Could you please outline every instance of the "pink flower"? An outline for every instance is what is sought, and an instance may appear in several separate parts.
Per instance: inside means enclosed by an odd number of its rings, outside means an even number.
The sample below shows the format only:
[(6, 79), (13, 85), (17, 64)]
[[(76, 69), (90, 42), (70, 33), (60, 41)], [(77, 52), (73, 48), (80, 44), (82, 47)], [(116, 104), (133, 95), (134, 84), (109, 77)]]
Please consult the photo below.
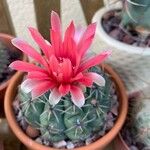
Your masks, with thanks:
[(74, 104), (79, 107), (83, 106), (85, 102), (85, 99), (83, 91), (83, 87), (88, 87), (92, 86), (93, 82), (94, 82), (100, 86), (104, 86), (105, 82), (104, 78), (98, 74), (93, 72), (88, 72), (87, 69), (100, 63), (106, 59), (110, 54), (109, 50), (91, 58), (86, 56), (87, 51), (89, 48), (94, 37), (96, 27), (95, 23), (89, 25), (85, 31), (81, 30), (76, 30), (73, 22), (69, 25), (65, 33), (64, 38), (62, 38), (62, 33), (61, 24), (58, 14), (52, 11), (51, 16), (51, 27), (50, 31), (51, 39), (51, 44), (43, 38), (39, 32), (35, 29), (31, 27), (28, 27), (32, 37), (39, 46), (43, 52), (44, 56), (39, 53), (26, 42), (18, 38), (12, 40), (13, 45), (15, 46), (26, 54), (31, 57), (37, 62), (38, 62), (39, 66), (29, 63), (20, 61), (16, 61), (10, 64), (10, 67), (19, 71), (28, 72), (27, 79), (23, 82), (21, 86), (27, 93), (31, 92), (33, 99), (43, 94), (49, 90), (51, 91), (49, 96), (49, 100), (50, 104), (55, 105), (60, 101), (61, 97), (69, 93), (71, 94), (71, 99)]

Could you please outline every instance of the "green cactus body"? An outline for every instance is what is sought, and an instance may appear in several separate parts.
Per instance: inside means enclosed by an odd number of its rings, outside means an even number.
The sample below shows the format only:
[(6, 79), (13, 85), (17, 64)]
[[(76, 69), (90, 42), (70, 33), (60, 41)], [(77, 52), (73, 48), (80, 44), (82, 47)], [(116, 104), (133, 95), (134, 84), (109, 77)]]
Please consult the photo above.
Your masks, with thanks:
[(5, 71), (6, 70), (9, 63), (10, 63), (9, 60), (9, 56), (4, 46), (0, 43), (0, 81), (2, 77), (2, 75)]
[(73, 140), (74, 141), (80, 140), (84, 140), (91, 135), (90, 134), (91, 129), (89, 125), (88, 126), (88, 122), (87, 113), (82, 110), (84, 109), (80, 109), (74, 105), (73, 104), (70, 100), (70, 96), (69, 98), (67, 98), (65, 102), (64, 101), (65, 107), (67, 110), (64, 116), (64, 123), (66, 127), (66, 129), (65, 133), (69, 139)]
[(19, 91), (19, 95), (21, 103), (21, 107), (22, 113), (28, 123), (30, 124), (34, 127), (35, 127), (39, 128), (40, 126), (39, 127), (40, 123), (40, 117), (39, 117), (42, 113), (44, 109), (45, 103), (45, 98), (42, 98), (45, 96), (42, 96), (34, 100), (31, 99), (31, 95), (30, 93), (28, 94), (24, 93), (23, 90), (20, 89)]
[(75, 142), (78, 141), (83, 141), (87, 139), (89, 137), (95, 132), (99, 131), (104, 128), (106, 119), (106, 114), (110, 111), (111, 103), (111, 98), (110, 91), (112, 82), (110, 80), (108, 75), (104, 75), (102, 69), (101, 71), (99, 67), (94, 67), (89, 71), (97, 72), (102, 75), (105, 79), (106, 83), (104, 87), (99, 87), (99, 86), (95, 84), (90, 88), (86, 88), (85, 92), (84, 93), (86, 100), (85, 104), (83, 107), (79, 108), (72, 103), (71, 98), (69, 94), (62, 98), (60, 102), (54, 106), (50, 105), (49, 101), (48, 100), (49, 96), (49, 92), (48, 92), (36, 99), (32, 100), (31, 99), (31, 94), (27, 94), (22, 91), (24, 89), (20, 89), (20, 92), (18, 92), (21, 102), (22, 109), (21, 110), (25, 115), (27, 122), (31, 125), (35, 127), (40, 130), (41, 136), (44, 139), (53, 142), (57, 142), (63, 140), (68, 139)]
[[(133, 135), (134, 135), (137, 142), (140, 142), (146, 145), (146, 147), (149, 147), (150, 149), (150, 110), (149, 112), (150, 100), (148, 99), (143, 99), (140, 104), (141, 106), (141, 107), (138, 111), (136, 115), (135, 117), (134, 115), (135, 122), (134, 120), (134, 124), (132, 128)], [(135, 107), (134, 109), (136, 109)]]
[(147, 29), (150, 29), (150, 21), (149, 17), (150, 11), (150, 1), (148, 0), (131, 0), (129, 1), (125, 0), (124, 6), (124, 10), (122, 16), (122, 24), (125, 26), (130, 25), (135, 26), (139, 26), (143, 27)]

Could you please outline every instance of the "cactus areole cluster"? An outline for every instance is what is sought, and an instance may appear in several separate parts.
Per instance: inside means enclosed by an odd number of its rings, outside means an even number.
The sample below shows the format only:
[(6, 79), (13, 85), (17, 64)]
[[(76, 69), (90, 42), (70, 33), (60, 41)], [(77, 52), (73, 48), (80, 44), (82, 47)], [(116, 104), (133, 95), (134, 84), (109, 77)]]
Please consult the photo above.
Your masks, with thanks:
[(34, 48), (24, 41), (18, 38), (12, 40), (13, 45), (35, 60), (35, 64), (21, 61), (16, 61), (10, 64), (10, 68), (28, 73), (27, 74), (19, 89), (18, 95), (20, 100), (20, 104), (21, 110), (19, 111), (18, 120), (22, 116), (30, 125), (36, 129), (40, 130), (40, 135), (45, 141), (58, 142), (62, 140), (80, 141), (85, 140), (93, 133), (103, 129), (106, 121), (107, 114), (110, 110), (111, 104), (111, 91), (112, 83), (108, 75), (103, 72), (97, 65), (101, 63), (110, 55), (111, 51), (105, 51), (98, 55), (91, 56), (87, 53), (94, 37), (96, 27), (95, 23), (89, 25), (86, 29), (78, 28), (76, 29), (73, 22), (70, 23), (63, 37), (62, 36), (61, 22), (59, 17), (56, 12), (51, 12), (51, 23), (50, 36), (51, 42), (46, 41), (36, 29), (28, 27), (32, 37), (42, 50), (43, 55), (37, 52)]

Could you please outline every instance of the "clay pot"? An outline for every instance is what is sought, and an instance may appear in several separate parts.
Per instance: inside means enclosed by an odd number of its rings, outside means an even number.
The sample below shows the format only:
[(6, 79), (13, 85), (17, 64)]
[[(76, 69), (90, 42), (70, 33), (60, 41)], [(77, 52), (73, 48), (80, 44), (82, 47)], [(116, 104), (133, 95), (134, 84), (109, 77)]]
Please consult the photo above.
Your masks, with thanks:
[[(110, 75), (116, 86), (117, 93), (119, 98), (118, 98), (120, 106), (119, 109), (119, 114), (114, 126), (113, 127), (106, 135), (96, 141), (92, 143), (87, 146), (76, 148), (73, 150), (101, 150), (105, 147), (113, 140), (120, 130), (126, 118), (128, 106), (128, 101), (124, 86), (120, 78), (119, 77), (111, 67), (107, 65), (102, 65), (106, 73), (110, 74)], [(17, 92), (17, 88), (18, 86), (21, 82), (24, 74), (20, 72), (18, 72), (12, 79), (7, 89), (5, 97), (5, 109), (6, 117), (10, 126), (10, 127), (15, 134), (21, 141), (21, 142), (25, 145), (31, 150), (58, 150), (55, 148), (53, 148), (41, 145), (42, 144), (37, 143), (26, 135), (22, 130), (18, 124), (16, 120), (12, 106), (12, 103), (15, 98)]]
[[(2, 33), (0, 33), (0, 41), (8, 48), (12, 51), (16, 52), (19, 50), (13, 46), (11, 42), (11, 41), (14, 37), (10, 35)], [(4, 97), (6, 89), (10, 81), (10, 79), (7, 80), (2, 83), (0, 83), (0, 109), (1, 107), (0, 112), (0, 116), (3, 117), (4, 115), (3, 111), (4, 109), (3, 110), (4, 101)], [(21, 51), (19, 51), (21, 56), (23, 60), (27, 60), (27, 57), (24, 55), (23, 54)]]
[(130, 149), (123, 139), (120, 133), (119, 133), (117, 137), (115, 138), (114, 142), (114, 146), (115, 150), (130, 150)]
[[(125, 83), (128, 94), (132, 95), (133, 94), (140, 91), (144, 88), (148, 88), (150, 80), (150, 71), (145, 68), (150, 68), (150, 60), (149, 62), (150, 54), (150, 47), (146, 47), (144, 48), (142, 47), (129, 44), (122, 42), (112, 37), (105, 31), (103, 26), (102, 23), (103, 18), (107, 12), (123, 9), (115, 3), (113, 6), (113, 4), (109, 7), (104, 7), (99, 9), (94, 15), (92, 21), (97, 23), (97, 26), (95, 40), (94, 51), (99, 54), (101, 49), (102, 50), (109, 49), (112, 51), (112, 55), (107, 61), (108, 63), (112, 65), (114, 69), (116, 69), (118, 73), (124, 82)], [(118, 32), (118, 30), (116, 30), (116, 35)], [(128, 39), (130, 43), (132, 41)]]

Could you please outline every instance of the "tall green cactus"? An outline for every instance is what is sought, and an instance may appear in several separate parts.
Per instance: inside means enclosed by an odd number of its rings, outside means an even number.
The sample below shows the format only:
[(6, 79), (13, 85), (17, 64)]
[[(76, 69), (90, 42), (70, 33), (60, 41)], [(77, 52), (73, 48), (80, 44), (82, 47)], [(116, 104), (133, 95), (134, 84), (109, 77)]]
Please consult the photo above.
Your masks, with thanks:
[(83, 141), (87, 139), (93, 133), (99, 130), (104, 128), (105, 123), (107, 114), (110, 110), (111, 106), (111, 101), (112, 95), (110, 91), (112, 83), (110, 79), (107, 74), (101, 74), (104, 72), (98, 67), (92, 67), (92, 71), (103, 75), (106, 81), (105, 87), (101, 87), (95, 84), (90, 88), (86, 88), (84, 93), (86, 100), (86, 102), (84, 106), (80, 108), (74, 105), (70, 99), (71, 98), (69, 94), (62, 98), (60, 102), (54, 106), (50, 105), (48, 98), (49, 92), (48, 92), (34, 100), (31, 100), (31, 95), (25, 93), (21, 87), (18, 93), (21, 105), (21, 111), (25, 118), (28, 123), (32, 126), (40, 130), (41, 136), (44, 140), (47, 140), (53, 142), (57, 142), (63, 140), (68, 139), (72, 141)]
[(7, 68), (7, 67), (10, 62), (9, 61), (9, 57), (8, 52), (7, 52), (5, 47), (0, 43), (0, 82), (1, 80), (3, 72), (4, 73)]
[(150, 16), (150, 0), (124, 0), (124, 10), (122, 14), (122, 23), (124, 26), (131, 25), (135, 27), (135, 26), (139, 26), (144, 28), (146, 29), (150, 29), (150, 18), (149, 20)]

